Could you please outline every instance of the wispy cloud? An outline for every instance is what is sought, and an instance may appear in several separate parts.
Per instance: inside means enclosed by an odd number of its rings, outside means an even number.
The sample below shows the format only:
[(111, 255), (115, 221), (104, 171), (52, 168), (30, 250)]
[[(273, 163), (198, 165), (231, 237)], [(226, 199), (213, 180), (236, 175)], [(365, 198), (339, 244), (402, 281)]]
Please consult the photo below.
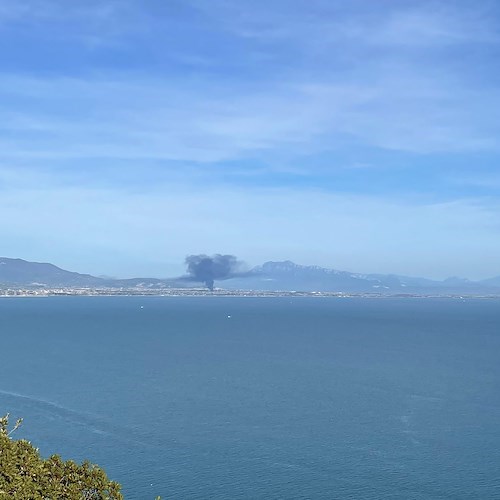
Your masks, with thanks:
[(277, 152), (281, 149), (298, 153), (332, 150), (348, 136), (362, 144), (417, 153), (499, 150), (500, 114), (498, 92), (494, 89), (484, 91), (454, 87), (453, 79), (426, 74), (417, 77), (403, 67), (387, 67), (385, 74), (355, 85), (327, 83), (286, 82), (268, 87), (263, 95), (261, 87), (228, 86), (210, 82), (199, 85), (180, 85), (177, 81), (164, 82), (158, 79), (86, 79), (3, 77), (0, 93), (9, 103), (0, 114), (4, 127), (1, 157), (22, 159), (77, 158), (141, 158), (194, 161), (213, 161), (261, 156), (264, 152)]
[[(401, 272), (410, 272), (410, 260), (425, 262), (421, 274), (458, 274), (461, 264), (479, 275), (495, 261), (492, 248), (498, 245), (497, 203), (482, 186), (498, 169), (500, 118), (497, 60), (500, 11), (494, 2), (423, 2), (295, 0), (260, 1), (192, 0), (165, 2), (114, 1), (0, 0), (0, 41), (13, 48), (0, 56), (0, 100), (0, 177), (2, 229), (14, 255), (22, 248), (42, 249), (32, 242), (43, 239), (43, 226), (57, 236), (61, 264), (74, 265), (65, 255), (109, 255), (125, 251), (120, 264), (144, 252), (151, 261), (167, 247), (165, 260), (182, 258), (187, 251), (224, 251), (261, 258), (282, 256), (363, 271), (384, 270), (383, 256)], [(446, 258), (463, 239), (475, 262), (467, 264), (465, 251), (453, 259)], [(363, 270), (358, 263), (365, 258), (368, 264)], [(118, 268), (101, 271), (119, 274)], [(490, 260), (478, 257), (490, 252)]]
[[(123, 274), (123, 262), (129, 262), (127, 274), (168, 275), (176, 267), (180, 273), (184, 254), (202, 250), (208, 252), (226, 251), (239, 255), (254, 264), (266, 259), (290, 258), (303, 263), (315, 263), (362, 272), (397, 272), (442, 277), (467, 269), (471, 278), (493, 274), (489, 261), (500, 245), (500, 206), (484, 207), (479, 200), (459, 200), (447, 203), (407, 202), (402, 199), (384, 200), (368, 196), (332, 194), (320, 190), (269, 188), (246, 189), (220, 186), (208, 189), (202, 185), (166, 182), (141, 193), (122, 192), (116, 188), (72, 187), (57, 184), (34, 187), (17, 186), (3, 193), (0, 199), (2, 218), (3, 252), (34, 259), (53, 260), (68, 267), (89, 272)], [(97, 253), (100, 257), (92, 264), (81, 255)], [(470, 261), (470, 255), (479, 252), (486, 258)], [(366, 248), (370, 248), (370, 259), (366, 258)], [(464, 241), (464, 233), (472, 236)], [(82, 239), (81, 234), (93, 236)]]
[(364, 46), (376, 44), (392, 46), (434, 46), (466, 43), (498, 43), (498, 26), (491, 20), (496, 10), (495, 2), (482, 2), (472, 5), (466, 2), (445, 3), (432, 1), (410, 2), (384, 2), (370, 3), (360, 0), (349, 2), (316, 0), (313, 4), (305, 0), (284, 0), (271, 3), (263, 1), (253, 1), (250, 9), (245, 5), (224, 0), (216, 0), (208, 4), (202, 1), (189, 0), (192, 5), (204, 12), (206, 16), (239, 36), (272, 41), (300, 42), (300, 46), (307, 49), (319, 41), (327, 48), (340, 41), (357, 42)]
[[(439, 45), (497, 42), (495, 26), (487, 19), (485, 9), (454, 8), (427, 2), (417, 5), (389, 4), (361, 9), (338, 2), (315, 1), (314, 8), (302, 1), (293, 2), (295, 9), (287, 8), (285, 3), (254, 2), (251, 9), (232, 2), (218, 0), (209, 3), (192, 1), (185, 4), (202, 12), (204, 22), (213, 30), (220, 25), (227, 26), (226, 45), (235, 37), (247, 37), (252, 29), (268, 40), (284, 39), (287, 45), (265, 46), (272, 63), (263, 64), (259, 74), (236, 71), (231, 62), (263, 47), (238, 45), (220, 54), (224, 61), (215, 61), (183, 39), (164, 47), (169, 60), (195, 65), (204, 78), (190, 77), (177, 70), (149, 72), (114, 69), (77, 75), (30, 76), (3, 73), (0, 94), (6, 104), (1, 121), (9, 124), (10, 133), (3, 137), (3, 157), (68, 157), (148, 158), (195, 161), (212, 161), (254, 157), (284, 149), (301, 153), (336, 149), (345, 139), (375, 147), (420, 153), (498, 150), (500, 125), (497, 88), (468, 74), (468, 68), (461, 68), (460, 52), (447, 54), (446, 65), (434, 49)], [(66, 8), (61, 1), (50, 0), (0, 1), (0, 18), (46, 18), (80, 22), (84, 27), (74, 31), (87, 36), (105, 37), (115, 32), (126, 33), (131, 20), (148, 19), (156, 30), (152, 9), (136, 2), (76, 2)], [(174, 23), (180, 14), (175, 4), (161, 14), (156, 22)], [(415, 53), (409, 46), (420, 46), (424, 52)], [(145, 50), (156, 50), (149, 38)], [(273, 68), (282, 78), (275, 78), (269, 68)]]
[(121, 45), (130, 34), (144, 33), (144, 25), (147, 21), (148, 15), (136, 0), (130, 0), (123, 2), (116, 0), (108, 0), (104, 2), (94, 0), (67, 2), (63, 0), (0, 0), (0, 34), (5, 28), (17, 25), (20, 33), (29, 33), (33, 30), (47, 40), (52, 40), (59, 43), (66, 43), (70, 41), (78, 43), (85, 49), (96, 49), (108, 46)]

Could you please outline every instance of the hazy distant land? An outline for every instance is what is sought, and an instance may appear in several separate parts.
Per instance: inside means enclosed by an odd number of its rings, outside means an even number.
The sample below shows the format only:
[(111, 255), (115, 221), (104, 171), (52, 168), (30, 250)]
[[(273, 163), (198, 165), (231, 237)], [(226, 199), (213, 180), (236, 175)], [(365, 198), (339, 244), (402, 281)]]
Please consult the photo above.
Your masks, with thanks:
[(269, 262), (242, 272), (236, 257), (223, 255), (211, 256), (200, 255), (187, 257), (188, 273), (184, 276), (163, 279), (152, 278), (114, 279), (97, 277), (65, 270), (48, 263), (29, 262), (21, 259), (0, 258), (0, 296), (108, 295), (223, 296), (307, 296), (340, 297), (352, 296), (375, 297), (395, 296), (404, 297), (438, 297), (442, 296), (457, 297), (500, 297), (500, 277), (480, 281), (452, 278), (442, 281), (396, 275), (360, 274), (313, 266), (302, 266), (289, 261)]

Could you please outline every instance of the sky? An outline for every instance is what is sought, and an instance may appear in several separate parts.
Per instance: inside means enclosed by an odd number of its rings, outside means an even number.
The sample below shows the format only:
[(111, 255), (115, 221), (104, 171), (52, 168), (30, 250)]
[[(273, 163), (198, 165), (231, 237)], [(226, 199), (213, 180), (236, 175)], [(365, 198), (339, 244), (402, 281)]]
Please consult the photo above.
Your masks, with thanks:
[(167, 277), (183, 274), (186, 254), (229, 252), (252, 266), (268, 260), (285, 260), (363, 273), (394, 273), (442, 279), (452, 275), (478, 279), (500, 275), (500, 7), (499, 1), (277, 0), (0, 0), (0, 255), (52, 263), (71, 270), (118, 277), (146, 276)]

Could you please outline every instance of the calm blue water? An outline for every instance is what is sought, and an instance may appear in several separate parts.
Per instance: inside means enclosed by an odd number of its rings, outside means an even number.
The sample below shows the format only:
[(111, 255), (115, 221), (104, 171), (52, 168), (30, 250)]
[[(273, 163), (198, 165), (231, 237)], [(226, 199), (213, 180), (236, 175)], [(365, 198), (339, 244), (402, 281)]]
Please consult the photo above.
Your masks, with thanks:
[(0, 299), (0, 412), (26, 418), (17, 436), (32, 440), (45, 456), (55, 452), (79, 461), (86, 458), (105, 467), (110, 477), (122, 483), (126, 499), (153, 499), (156, 494), (165, 498), (282, 499), (491, 499), (500, 497), (500, 302), (483, 300), (392, 300), (295, 298), (91, 298), (62, 297), (53, 299)]

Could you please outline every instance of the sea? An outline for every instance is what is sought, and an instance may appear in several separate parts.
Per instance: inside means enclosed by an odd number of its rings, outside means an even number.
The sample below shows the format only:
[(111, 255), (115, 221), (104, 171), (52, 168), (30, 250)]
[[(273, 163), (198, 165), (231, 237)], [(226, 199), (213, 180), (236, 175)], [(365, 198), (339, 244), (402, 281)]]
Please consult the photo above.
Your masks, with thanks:
[(79, 462), (86, 459), (103, 467), (111, 478), (121, 483), (126, 499), (243, 499), (500, 499), (500, 301), (495, 299), (335, 298), (301, 297), (260, 298), (240, 297), (135, 297), (0, 298), (0, 414), (10, 413), (12, 421), (21, 416), (25, 421), (12, 437), (29, 439), (45, 457), (54, 453)]

